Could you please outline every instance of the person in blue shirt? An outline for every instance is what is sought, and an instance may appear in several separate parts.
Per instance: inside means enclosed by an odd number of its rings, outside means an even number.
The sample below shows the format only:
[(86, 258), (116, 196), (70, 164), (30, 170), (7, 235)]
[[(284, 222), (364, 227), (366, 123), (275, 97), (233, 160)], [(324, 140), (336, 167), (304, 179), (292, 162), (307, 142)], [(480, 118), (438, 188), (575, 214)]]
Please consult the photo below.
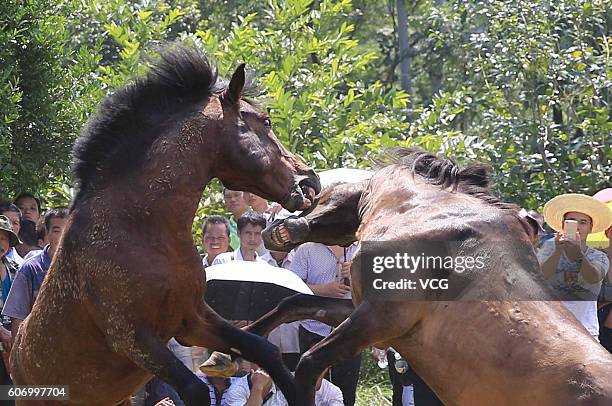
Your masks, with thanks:
[(10, 317), (12, 322), (11, 329), (14, 338), (22, 321), (28, 316), (31, 311), (45, 276), (50, 266), (53, 257), (59, 245), (62, 233), (65, 227), (69, 211), (66, 207), (52, 209), (45, 214), (45, 225), (47, 232), (49, 243), (41, 252), (25, 261), (20, 267), (11, 286), (10, 290), (2, 311), (2, 315)]

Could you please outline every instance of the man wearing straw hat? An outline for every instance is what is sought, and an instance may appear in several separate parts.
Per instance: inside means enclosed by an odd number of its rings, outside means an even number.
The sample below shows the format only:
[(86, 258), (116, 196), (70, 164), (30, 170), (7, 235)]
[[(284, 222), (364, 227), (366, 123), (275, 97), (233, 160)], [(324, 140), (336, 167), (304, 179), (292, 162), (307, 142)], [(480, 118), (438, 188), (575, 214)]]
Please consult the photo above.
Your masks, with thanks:
[[(597, 296), (601, 287), (601, 283), (609, 267), (609, 261), (605, 253), (586, 246), (586, 240), (589, 234), (605, 230), (612, 224), (612, 213), (606, 205), (590, 196), (579, 194), (564, 194), (551, 199), (544, 207), (544, 217), (549, 226), (557, 232), (554, 239), (546, 242), (538, 253), (538, 258), (545, 276), (561, 294), (565, 298), (573, 298), (574, 300), (563, 301), (565, 305), (592, 335), (597, 339), (599, 334), (599, 325), (597, 317)], [(569, 227), (575, 227), (575, 231)]]
[[(18, 266), (6, 257), (11, 248), (22, 243), (12, 228), (11, 220), (4, 215), (0, 215), (0, 311), (8, 295), (14, 275)], [(0, 360), (0, 385), (12, 384), (9, 373), (8, 358), (10, 351), (11, 344), (10, 319), (2, 317), (0, 320), (0, 341), (1, 345), (0, 350), (1, 355)]]

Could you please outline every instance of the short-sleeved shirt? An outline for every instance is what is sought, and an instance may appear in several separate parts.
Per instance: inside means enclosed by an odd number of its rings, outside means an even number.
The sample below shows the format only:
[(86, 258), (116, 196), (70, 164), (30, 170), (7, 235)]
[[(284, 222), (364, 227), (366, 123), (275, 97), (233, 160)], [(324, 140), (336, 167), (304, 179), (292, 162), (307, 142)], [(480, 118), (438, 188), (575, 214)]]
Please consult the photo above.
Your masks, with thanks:
[[(599, 325), (597, 315), (597, 304), (596, 300), (587, 300), (590, 298), (596, 298), (600, 291), (602, 282), (592, 283), (585, 281), (580, 271), (580, 264), (570, 260), (563, 252), (560, 257), (559, 264), (553, 276), (549, 279), (554, 289), (564, 293), (568, 293), (584, 300), (568, 301), (563, 301), (564, 304), (593, 336), (597, 337), (599, 334)], [(593, 248), (587, 247), (583, 257), (605, 277), (609, 265), (609, 261), (606, 254)], [(544, 263), (555, 251), (555, 244), (554, 240), (547, 240), (537, 252), (537, 256), (540, 264)]]
[(30, 313), (44, 279), (51, 263), (51, 259), (48, 253), (49, 248), (48, 244), (39, 254), (30, 258), (23, 263), (19, 269), (12, 284), (9, 294), (2, 311), (2, 315), (11, 317), (15, 319), (24, 320)]
[[(250, 397), (250, 389), (248, 381), (248, 375), (247, 375), (234, 380), (229, 388), (226, 392), (225, 400), (227, 406), (244, 406)], [(281, 391), (280, 391), (273, 382), (270, 390), (271, 395), (263, 405), (266, 406), (287, 406), (288, 404)]]
[[(299, 321), (293, 321), (295, 322), (281, 324), (281, 325), (271, 331), (268, 336), (268, 341), (278, 347), (282, 353), (300, 353), (298, 328), (300, 323)], [(295, 251), (291, 250), (288, 254), (280, 263), (274, 260), (269, 253), (268, 255), (273, 261), (269, 263), (274, 266), (290, 270), (293, 257)]]
[(37, 249), (29, 252), (23, 257), (24, 261), (36, 255), (37, 255), (42, 252), (42, 249)]
[[(329, 283), (335, 281), (338, 275), (338, 259), (328, 246), (323, 244), (310, 242), (301, 245), (297, 248), (293, 257), (290, 270), (296, 274), (306, 283), (310, 285), (316, 285)], [(330, 334), (332, 327), (321, 322), (313, 320), (304, 320), (300, 322), (303, 328), (311, 332), (322, 336), (326, 336)], [(344, 258), (340, 258), (344, 261), (351, 261), (358, 246), (354, 244), (346, 248)], [(351, 298), (350, 291), (344, 298)]]

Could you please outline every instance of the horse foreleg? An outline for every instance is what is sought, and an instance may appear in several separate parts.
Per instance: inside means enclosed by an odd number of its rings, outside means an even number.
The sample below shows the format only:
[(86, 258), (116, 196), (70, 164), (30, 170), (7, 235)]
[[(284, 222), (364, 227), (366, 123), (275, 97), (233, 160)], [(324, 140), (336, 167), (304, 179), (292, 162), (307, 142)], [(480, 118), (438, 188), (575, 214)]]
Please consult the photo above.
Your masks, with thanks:
[(203, 310), (199, 314), (188, 320), (183, 333), (178, 337), (180, 341), (189, 345), (203, 347), (222, 352), (234, 354), (256, 363), (269, 373), (275, 383), (281, 389), (290, 406), (295, 404), (295, 389), (293, 376), (283, 363), (281, 354), (277, 347), (270, 343), (264, 338), (252, 333), (237, 328), (216, 314), (208, 305), (204, 304)]
[(297, 294), (282, 300), (277, 307), (248, 326), (243, 329), (258, 335), (264, 336), (281, 324), (299, 320), (314, 319), (335, 327), (342, 323), (353, 312), (354, 308), (352, 301), (349, 299), (340, 299), (318, 296), (303, 294)]
[[(336, 327), (348, 317), (354, 309), (351, 299), (339, 299), (301, 294), (296, 294), (281, 301), (278, 306), (242, 330), (266, 337), (273, 329), (284, 323), (307, 319), (314, 319)], [(228, 356), (216, 352), (199, 368), (208, 375), (225, 377), (229, 373), (238, 369), (238, 365), (235, 360), (237, 356), (232, 354)]]
[(143, 329), (136, 329), (135, 342), (133, 347), (125, 350), (127, 356), (139, 366), (144, 369), (149, 371), (175, 388), (179, 395), (186, 405), (198, 406), (210, 404), (210, 400), (209, 391), (207, 385), (195, 376), (167, 347), (165, 343), (153, 333)]
[(339, 362), (351, 359), (372, 343), (385, 341), (402, 335), (406, 331), (399, 323), (389, 323), (388, 314), (389, 308), (384, 304), (364, 302), (358, 306), (354, 312), (328, 336), (309, 350), (302, 356), (295, 373), (298, 405), (303, 406), (313, 406), (315, 398), (315, 387), (317, 379), (327, 368)]

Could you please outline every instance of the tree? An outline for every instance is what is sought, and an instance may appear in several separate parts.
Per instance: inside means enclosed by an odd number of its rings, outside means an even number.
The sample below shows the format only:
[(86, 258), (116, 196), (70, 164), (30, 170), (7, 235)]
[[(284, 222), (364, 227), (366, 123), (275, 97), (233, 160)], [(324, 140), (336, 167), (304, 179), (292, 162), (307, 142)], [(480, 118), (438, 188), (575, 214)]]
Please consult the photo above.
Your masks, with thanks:
[[(608, 1), (581, 2), (567, 1), (548, 3), (525, 1), (450, 1), (441, 8), (430, 8), (432, 15), (419, 17), (428, 21), (430, 32), (427, 39), (437, 44), (429, 52), (444, 60), (445, 91), (434, 97), (431, 105), (422, 109), (412, 124), (406, 143), (425, 146), (434, 151), (438, 150), (461, 160), (478, 159), (490, 162), (497, 172), (496, 183), (501, 194), (508, 200), (530, 207), (537, 207), (556, 194), (567, 192), (593, 193), (611, 183), (610, 96), (612, 62), (610, 55), (610, 9)], [(419, 82), (430, 75), (417, 62), (415, 76)], [(437, 58), (428, 53), (421, 56), (430, 60)], [(425, 95), (421, 92), (415, 99), (424, 101)]]
[(0, 4), (0, 18), (4, 25), (0, 37), (0, 51), (3, 64), (0, 70), (2, 78), (0, 102), (3, 114), (0, 121), (1, 195), (6, 196), (24, 190), (38, 191), (47, 184), (50, 178), (65, 180), (65, 169), (68, 165), (70, 148), (81, 123), (78, 119), (87, 100), (90, 82), (86, 76), (97, 64), (96, 56), (66, 47), (69, 34), (66, 28), (66, 18), (61, 15), (65, 10), (61, 5), (44, 0), (35, 0), (24, 3), (10, 0)]

